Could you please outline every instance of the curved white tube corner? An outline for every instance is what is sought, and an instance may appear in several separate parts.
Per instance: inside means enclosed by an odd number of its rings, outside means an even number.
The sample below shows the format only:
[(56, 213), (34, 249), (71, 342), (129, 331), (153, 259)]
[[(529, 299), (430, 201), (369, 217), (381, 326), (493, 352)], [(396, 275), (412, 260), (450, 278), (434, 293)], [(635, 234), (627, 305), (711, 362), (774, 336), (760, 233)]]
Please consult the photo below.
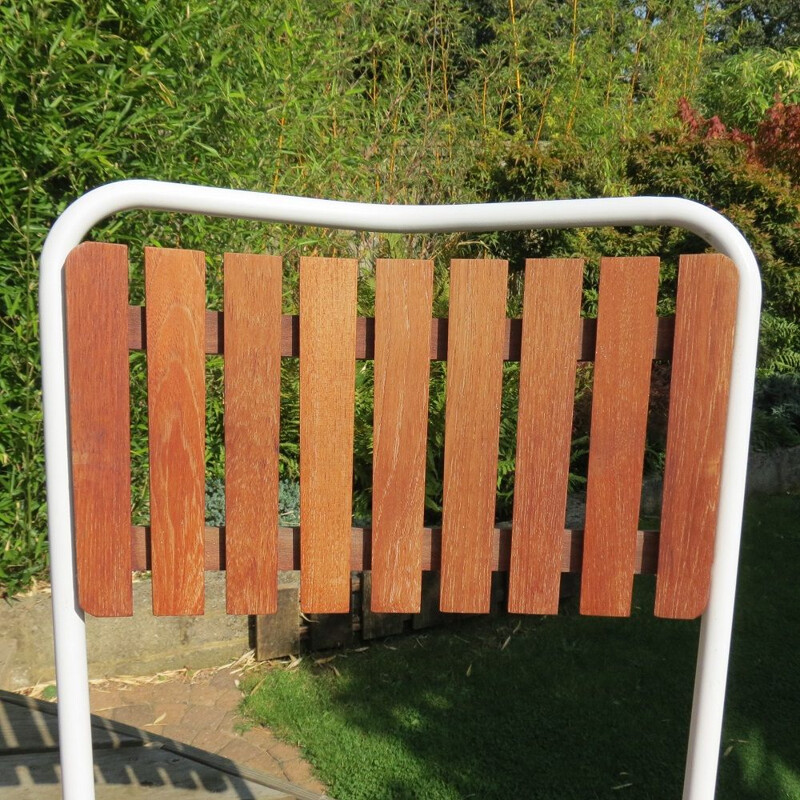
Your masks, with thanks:
[(756, 260), (742, 234), (726, 219), (708, 207), (680, 198), (644, 197), (545, 201), (443, 206), (396, 206), (333, 201), (143, 180), (127, 180), (100, 186), (72, 203), (55, 222), (45, 242), (41, 258), (39, 307), (40, 315), (48, 516), (53, 598), (63, 797), (67, 800), (92, 800), (94, 794), (84, 618), (78, 604), (75, 578), (69, 457), (62, 270), (66, 256), (98, 222), (117, 212), (133, 209), (171, 211), (354, 230), (405, 233), (486, 231), (573, 227), (622, 226), (672, 226), (691, 230), (733, 261), (739, 273), (738, 307), (710, 599), (702, 624), (683, 800), (707, 800), (714, 796), (734, 604), (759, 326), (761, 283)]

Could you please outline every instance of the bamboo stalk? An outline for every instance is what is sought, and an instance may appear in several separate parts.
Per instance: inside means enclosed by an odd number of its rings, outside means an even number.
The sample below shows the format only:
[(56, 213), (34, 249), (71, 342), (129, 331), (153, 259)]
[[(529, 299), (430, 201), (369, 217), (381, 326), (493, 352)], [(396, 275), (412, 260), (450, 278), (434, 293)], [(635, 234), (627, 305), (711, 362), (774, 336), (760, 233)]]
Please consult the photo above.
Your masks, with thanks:
[(574, 125), (578, 102), (580, 95), (582, 86), (581, 82), (585, 69), (585, 64), (582, 64), (577, 77), (575, 91), (573, 95), (572, 104), (566, 130), (566, 134), (569, 135)]
[(533, 144), (535, 149), (538, 145), (542, 132), (546, 114), (546, 111), (552, 89), (552, 83), (548, 88), (545, 94), (542, 106), (539, 122)]
[[(709, 10), (709, 0), (705, 0), (702, 21), (702, 25), (698, 42), (698, 45), (692, 80), (693, 84), (696, 79), (699, 72), (704, 46), (705, 35), (707, 27), (708, 14)], [(689, 74), (689, 68), (687, 64), (687, 68), (684, 74), (684, 78), (683, 95), (686, 96), (688, 92)]]
[[(604, 101), (604, 108), (607, 109), (609, 107), (612, 88), (614, 80), (614, 68), (615, 58), (613, 48), (609, 48), (611, 52), (610, 57), (610, 66)], [(612, 7), (611, 12), (611, 17), (609, 31), (610, 31), (613, 43), (615, 19), (615, 11)]]
[(626, 121), (626, 125), (628, 125), (632, 116), (637, 78), (637, 74), (643, 41), (647, 34), (647, 27), (650, 17), (650, 10), (648, 6), (643, 23), (644, 29), (642, 34), (637, 41), (635, 49), (633, 67), (631, 77), (631, 83), (627, 107)]
[(573, 0), (572, 9), (572, 35), (570, 47), (569, 58), (570, 65), (574, 63), (576, 53), (577, 33), (577, 22), (578, 0)]
[(512, 29), (512, 36), (515, 64), (516, 94), (517, 104), (517, 116), (519, 128), (521, 131), (523, 122), (522, 115), (523, 111), (522, 102), (521, 81), (519, 53), (519, 46), (517, 30), (514, 0), (509, 0), (509, 4)]
[(277, 190), (280, 173), (280, 169), (281, 151), (283, 146), (284, 134), (284, 130), (286, 122), (285, 114), (286, 104), (286, 100), (284, 103), (284, 114), (281, 118), (280, 123), (280, 132), (276, 148), (277, 156), (273, 180), (272, 191), (274, 194)]

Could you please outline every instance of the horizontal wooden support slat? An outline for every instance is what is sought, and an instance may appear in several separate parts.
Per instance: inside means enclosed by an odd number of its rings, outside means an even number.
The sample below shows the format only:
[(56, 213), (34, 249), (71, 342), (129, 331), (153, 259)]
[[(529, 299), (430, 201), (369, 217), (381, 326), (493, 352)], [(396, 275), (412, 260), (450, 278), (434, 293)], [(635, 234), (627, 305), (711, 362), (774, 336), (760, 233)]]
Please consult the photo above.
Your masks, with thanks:
[[(223, 349), (224, 312), (205, 310), (205, 354), (210, 355), (223, 354)], [(146, 338), (145, 308), (140, 306), (130, 306), (128, 318), (128, 348), (133, 351), (144, 350), (147, 346)], [(670, 360), (672, 355), (675, 321), (673, 316), (658, 317), (656, 339), (653, 358), (657, 360)], [(298, 357), (300, 350), (299, 316), (283, 315), (281, 329), (281, 357)], [(374, 318), (358, 317), (356, 332), (356, 359), (374, 359)], [(443, 361), (447, 359), (448, 318), (434, 318), (431, 322), (431, 333), (430, 360)], [(581, 322), (581, 330), (576, 353), (576, 361), (594, 361), (597, 320), (584, 318)], [(502, 358), (507, 361), (519, 361), (521, 344), (522, 319), (507, 319)]]
[[(634, 570), (636, 574), (655, 574), (658, 560), (659, 531), (638, 531)], [(278, 567), (280, 571), (300, 570), (300, 528), (280, 528), (278, 539)], [(225, 570), (225, 528), (205, 527), (205, 571)], [(564, 530), (562, 542), (562, 573), (579, 573), (582, 565), (583, 530)], [(351, 571), (371, 570), (371, 528), (351, 528)], [(150, 528), (143, 526), (133, 526), (131, 530), (132, 566), (134, 571), (150, 570)], [(438, 571), (440, 567), (441, 545), (441, 528), (422, 528), (422, 571)], [(493, 534), (491, 565), (492, 571), (507, 571), (509, 567), (511, 530), (507, 528), (495, 528)]]

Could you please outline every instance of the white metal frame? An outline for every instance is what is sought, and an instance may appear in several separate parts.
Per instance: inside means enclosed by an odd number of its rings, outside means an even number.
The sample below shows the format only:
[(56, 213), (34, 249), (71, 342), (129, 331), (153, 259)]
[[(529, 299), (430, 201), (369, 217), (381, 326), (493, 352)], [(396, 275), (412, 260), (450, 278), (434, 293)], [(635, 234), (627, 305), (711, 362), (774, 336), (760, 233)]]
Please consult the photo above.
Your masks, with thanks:
[(58, 218), (46, 239), (41, 258), (39, 297), (47, 491), (63, 799), (94, 800), (94, 789), (84, 614), (79, 607), (76, 582), (68, 433), (64, 304), (62, 270), (66, 257), (96, 223), (115, 213), (132, 209), (171, 211), (355, 230), (406, 233), (484, 231), (597, 226), (675, 226), (692, 231), (733, 260), (739, 272), (738, 305), (721, 482), (721, 490), (709, 603), (702, 620), (683, 798), (687, 800), (712, 800), (715, 790), (737, 574), (761, 302), (761, 283), (756, 260), (744, 237), (728, 220), (709, 208), (685, 199), (652, 197), (567, 200), (443, 206), (395, 206), (321, 200), (145, 180), (126, 180), (102, 186), (77, 199)]

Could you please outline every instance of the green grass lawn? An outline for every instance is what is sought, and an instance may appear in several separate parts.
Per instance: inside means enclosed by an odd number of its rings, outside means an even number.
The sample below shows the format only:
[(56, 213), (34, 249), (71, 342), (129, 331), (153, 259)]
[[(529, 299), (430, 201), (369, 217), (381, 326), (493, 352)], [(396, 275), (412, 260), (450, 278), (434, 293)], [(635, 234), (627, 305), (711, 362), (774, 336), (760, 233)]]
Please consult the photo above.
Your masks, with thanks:
[[(329, 662), (317, 665), (307, 657), (298, 669), (273, 668), (255, 678), (243, 707), (250, 720), (268, 725), (289, 741), (299, 744), (336, 800), (368, 798), (665, 798), (680, 798), (699, 624), (653, 619), (653, 579), (637, 578), (633, 620), (581, 618), (572, 605), (559, 618), (513, 617), (468, 620), (444, 629), (387, 640), (362, 651), (345, 651)], [(748, 502), (718, 794), (718, 800), (800, 798), (800, 594), (794, 574), (800, 565), (800, 497), (759, 497)]]

